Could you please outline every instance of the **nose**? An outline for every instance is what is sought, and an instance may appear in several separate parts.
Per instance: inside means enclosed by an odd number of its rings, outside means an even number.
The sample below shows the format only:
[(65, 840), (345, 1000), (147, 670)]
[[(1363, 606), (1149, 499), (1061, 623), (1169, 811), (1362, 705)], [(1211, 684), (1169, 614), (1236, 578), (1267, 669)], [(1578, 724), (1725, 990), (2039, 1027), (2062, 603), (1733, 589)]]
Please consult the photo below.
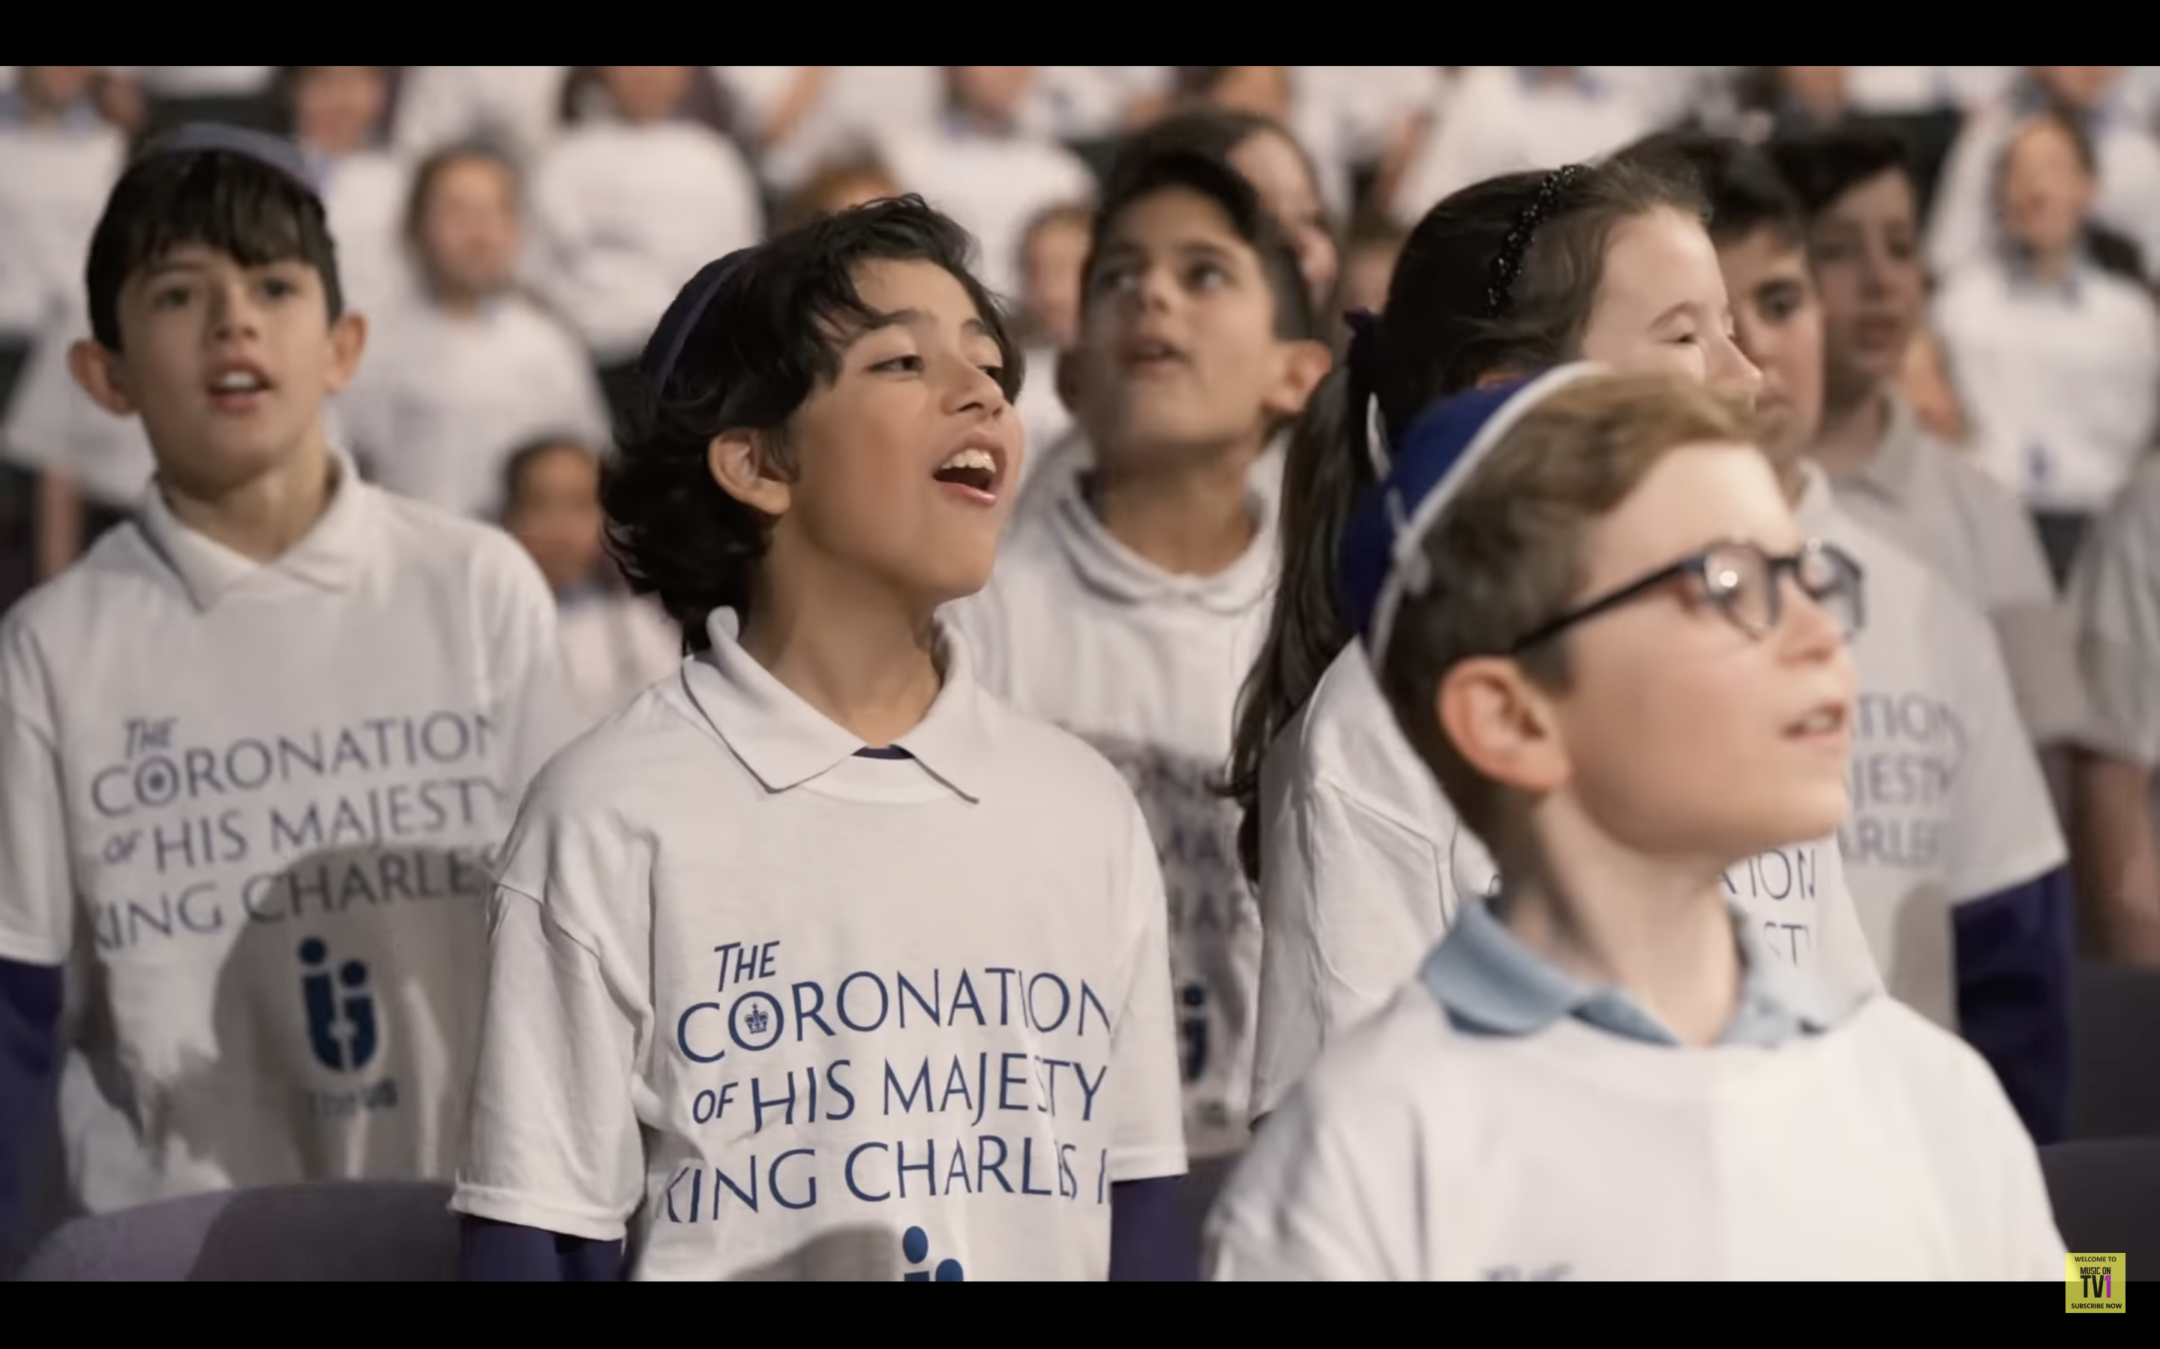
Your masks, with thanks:
[[(1795, 577), (1789, 575), (1779, 578), (1783, 587), (1781, 609), (1781, 643), (1788, 658), (1797, 663), (1815, 663), (1837, 657), (1845, 650), (1848, 636), (1844, 619), (1831, 607), (1807, 592)], [(1855, 613), (1860, 597), (1856, 592), (1853, 597)], [(1860, 582), (1856, 579), (1850, 583), (1857, 588)]]
[(227, 341), (255, 335), (259, 332), (260, 311), (251, 294), (246, 279), (242, 278), (229, 283), (213, 287), (211, 295), (211, 335), (218, 340)]
[(1713, 388), (1742, 396), (1752, 401), (1763, 384), (1763, 373), (1733, 339), (1720, 335), (1712, 347), (1707, 378)]
[(950, 362), (953, 372), (949, 385), (950, 391), (947, 400), (948, 410), (957, 413), (980, 411), (995, 417), (1009, 409), (1010, 403), (1001, 384), (980, 366), (965, 358), (956, 356)]

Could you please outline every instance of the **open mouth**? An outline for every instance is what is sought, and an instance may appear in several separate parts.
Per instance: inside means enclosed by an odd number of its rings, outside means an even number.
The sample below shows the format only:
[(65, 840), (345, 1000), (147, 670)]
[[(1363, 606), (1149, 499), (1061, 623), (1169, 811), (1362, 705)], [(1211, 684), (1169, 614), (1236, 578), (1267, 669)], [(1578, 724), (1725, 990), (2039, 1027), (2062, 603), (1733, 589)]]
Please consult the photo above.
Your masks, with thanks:
[(1125, 357), (1127, 364), (1136, 369), (1161, 369), (1183, 361), (1186, 355), (1181, 349), (1167, 342), (1156, 340), (1147, 340), (1134, 343), (1127, 347)]
[(270, 391), (273, 385), (260, 369), (250, 365), (235, 365), (222, 368), (210, 379), (208, 391), (213, 401), (225, 406), (246, 406), (259, 396)]
[(954, 452), (933, 473), (934, 480), (958, 488), (988, 503), (996, 500), (996, 490), (1002, 478), (1001, 458), (997, 453), (979, 446), (969, 446)]
[(1832, 704), (1820, 708), (1786, 728), (1787, 736), (1797, 739), (1821, 739), (1837, 737), (1843, 734), (1847, 723), (1847, 711), (1843, 705)]

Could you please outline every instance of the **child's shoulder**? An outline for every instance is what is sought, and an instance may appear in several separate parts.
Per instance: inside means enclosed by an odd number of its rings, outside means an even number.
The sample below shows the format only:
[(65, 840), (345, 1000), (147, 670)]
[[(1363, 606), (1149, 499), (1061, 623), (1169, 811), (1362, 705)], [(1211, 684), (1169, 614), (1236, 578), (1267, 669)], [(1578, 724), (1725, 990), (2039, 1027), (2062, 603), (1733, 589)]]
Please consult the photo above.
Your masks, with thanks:
[(977, 691), (987, 710), (996, 755), (1004, 774), (1026, 782), (1032, 790), (1053, 791), (1061, 800), (1075, 805), (1093, 798), (1122, 810), (1127, 806), (1138, 808), (1127, 781), (1109, 759), (1081, 737), (1047, 721), (1018, 711), (986, 688)]
[(163, 592), (182, 602), (178, 588), (160, 585), (162, 565), (135, 522), (128, 521), (104, 533), (87, 552), (55, 576), (34, 588), (0, 617), (0, 644), (12, 652), (26, 643), (47, 647), (69, 648), (75, 638), (125, 631), (128, 617), (140, 617), (143, 602)]
[(392, 566), (473, 573), (481, 582), (518, 587), (536, 583), (545, 594), (545, 584), (529, 554), (502, 529), (433, 503), (370, 487), (378, 499), (383, 526), (385, 556)]

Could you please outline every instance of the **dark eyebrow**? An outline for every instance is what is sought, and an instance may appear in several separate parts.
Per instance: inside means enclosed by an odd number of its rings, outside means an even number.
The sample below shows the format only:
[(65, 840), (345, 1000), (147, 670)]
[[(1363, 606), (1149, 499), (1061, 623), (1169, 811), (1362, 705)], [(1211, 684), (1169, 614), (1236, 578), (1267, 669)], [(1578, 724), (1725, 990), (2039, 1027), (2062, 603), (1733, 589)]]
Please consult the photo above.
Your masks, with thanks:
[[(860, 328), (849, 341), (850, 345), (873, 332), (896, 326), (915, 328), (935, 326), (936, 319), (926, 311), (918, 309), (904, 309), (895, 311), (872, 311), (864, 320)], [(962, 327), (963, 336), (993, 337), (985, 322), (979, 316), (970, 318)]]

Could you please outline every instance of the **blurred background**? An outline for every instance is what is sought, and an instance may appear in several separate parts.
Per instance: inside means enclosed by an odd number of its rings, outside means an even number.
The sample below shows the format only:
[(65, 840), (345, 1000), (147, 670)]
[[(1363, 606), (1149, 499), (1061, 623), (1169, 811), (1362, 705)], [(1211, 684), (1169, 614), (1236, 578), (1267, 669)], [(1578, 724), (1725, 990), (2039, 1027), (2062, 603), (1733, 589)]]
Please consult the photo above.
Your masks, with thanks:
[[(2082, 231), (2118, 273), (2139, 278), (2160, 241), (2160, 67), (1864, 66), (1278, 67), (26, 67), (0, 69), (0, 608), (74, 558), (138, 496), (150, 469), (139, 427), (95, 411), (66, 374), (66, 346), (87, 332), (80, 282), (86, 240), (132, 140), (181, 121), (215, 120), (294, 135), (320, 171), (350, 300), (375, 326), (362, 378), (335, 405), (337, 435), (373, 479), (511, 528), (565, 594), (601, 574), (595, 460), (637, 349), (678, 286), (705, 261), (818, 213), (901, 191), (920, 192), (976, 234), (984, 275), (1013, 303), (1032, 349), (1050, 354), (1072, 335), (1091, 194), (1120, 137), (1181, 106), (1210, 105), (1264, 117), (1233, 153), (1297, 240), (1309, 279), (1334, 311), (1381, 306), (1397, 248), (1422, 212), (1449, 192), (1487, 175), (1595, 156), (1658, 128), (1688, 125), (1755, 138), (1861, 119), (1904, 137), (1920, 176), (1931, 287), (1995, 262), (2005, 234)], [(2125, 466), (2149, 444), (2159, 354), (2145, 329), (2124, 336), (2118, 310), (2067, 319), (2088, 341), (2070, 344), (2005, 314), (1934, 311), (1908, 357), (1907, 393), (1931, 430), (2016, 474), (2030, 407), (2104, 405)], [(2044, 104), (2075, 111), (2091, 142), (2070, 154), (2008, 155), (2014, 111)], [(1043, 361), (1021, 408), (1038, 455), (1070, 430)]]

